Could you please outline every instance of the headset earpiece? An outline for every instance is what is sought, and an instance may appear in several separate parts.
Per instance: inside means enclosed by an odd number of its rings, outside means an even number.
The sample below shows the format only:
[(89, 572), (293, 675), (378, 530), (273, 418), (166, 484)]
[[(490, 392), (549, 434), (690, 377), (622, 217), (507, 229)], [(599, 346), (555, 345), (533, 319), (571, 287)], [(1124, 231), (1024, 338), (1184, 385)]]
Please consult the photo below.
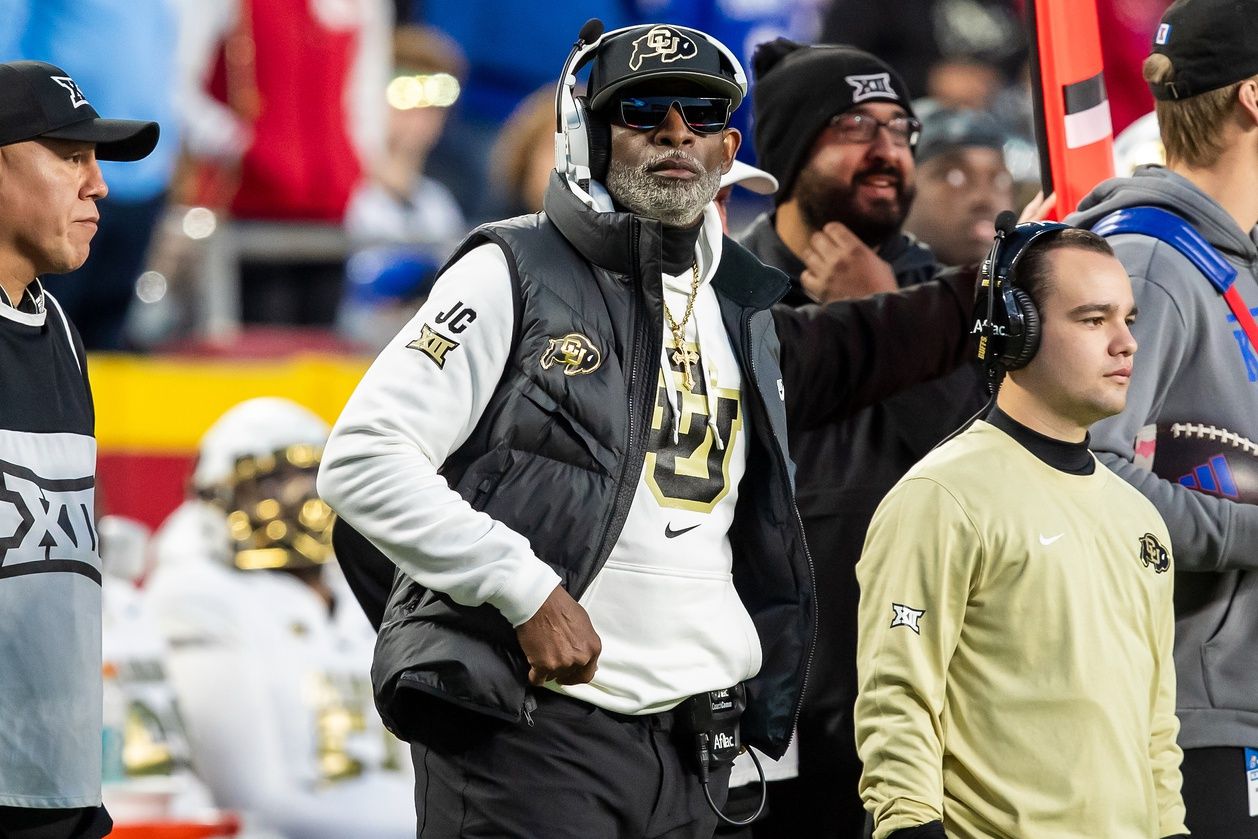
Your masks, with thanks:
[(987, 258), (981, 266), (975, 304), (973, 332), (979, 336), (979, 358), (987, 368), (988, 378), (993, 388), (1001, 373), (1025, 367), (1035, 356), (1041, 341), (1041, 318), (1033, 300), (1026, 290), (1015, 285), (1015, 270), (1024, 252), (1042, 236), (1053, 236), (1070, 227), (1063, 224), (1046, 222), (1018, 224), (1012, 213), (1002, 213), (996, 223), (998, 233)]
[(590, 110), (587, 97), (579, 96), (575, 97), (580, 118), (585, 126), (585, 134), (588, 156), (588, 166), (592, 179), (602, 182), (606, 176), (610, 159), (611, 131), (609, 122)]
[(1013, 304), (1021, 321), (1021, 330), (1010, 334), (1000, 360), (1002, 365), (1006, 371), (1016, 370), (1026, 366), (1034, 356), (1040, 344), (1041, 332), (1040, 318), (1036, 307), (1030, 295), (1022, 288), (1012, 287), (1010, 291)]

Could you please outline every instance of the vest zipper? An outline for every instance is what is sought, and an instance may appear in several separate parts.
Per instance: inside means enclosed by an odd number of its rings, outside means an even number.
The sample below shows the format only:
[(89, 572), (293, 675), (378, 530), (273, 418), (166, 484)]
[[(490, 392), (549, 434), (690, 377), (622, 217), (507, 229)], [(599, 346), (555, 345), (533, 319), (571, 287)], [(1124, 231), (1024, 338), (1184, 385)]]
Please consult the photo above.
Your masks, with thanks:
[[(590, 583), (601, 569), (612, 549), (627, 519), (635, 489), (643, 468), (648, 440), (650, 397), (653, 391), (649, 381), (645, 387), (640, 383), (644, 376), (649, 378), (649, 370), (643, 370), (643, 358), (657, 358), (659, 354), (660, 329), (651, 332), (640, 268), (640, 223), (635, 220), (631, 248), (631, 261), (634, 268), (629, 280), (633, 287), (631, 301), (633, 342), (627, 383), (628, 443), (627, 455), (622, 462), (615, 497), (591, 571), (585, 581), (585, 586)], [(574, 597), (579, 597), (579, 593), (572, 593)]]
[[(763, 400), (763, 393), (756, 367), (754, 355), (751, 350), (751, 312), (745, 308), (741, 314), (743, 341), (742, 350), (752, 382), (752, 389), (760, 405), (762, 417), (757, 418), (767, 430), (770, 441), (770, 447), (784, 487), (791, 487), (790, 477), (781, 447), (768, 420), (768, 412)], [(792, 502), (791, 507), (796, 527), (796, 535), (803, 551), (811, 585), (814, 614), (812, 637), (808, 639), (808, 650), (804, 665), (803, 679), (794, 703), (792, 728), (787, 737), (786, 744), (788, 748), (797, 728), (802, 707), (802, 701), (808, 682), (815, 649), (815, 636), (818, 623), (818, 609), (815, 576), (804, 535), (804, 529), (797, 505)]]

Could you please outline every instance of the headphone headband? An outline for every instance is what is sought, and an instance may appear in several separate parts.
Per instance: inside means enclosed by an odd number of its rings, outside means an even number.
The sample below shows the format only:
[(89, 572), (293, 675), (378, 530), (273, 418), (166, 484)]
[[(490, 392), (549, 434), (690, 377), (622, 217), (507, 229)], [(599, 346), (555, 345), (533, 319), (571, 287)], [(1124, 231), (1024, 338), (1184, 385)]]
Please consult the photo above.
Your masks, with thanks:
[(1035, 354), (1040, 340), (1040, 316), (1030, 295), (1014, 284), (1015, 270), (1023, 256), (1033, 244), (1045, 237), (1054, 237), (1071, 226), (1055, 222), (1033, 222), (1018, 224), (1013, 213), (1006, 210), (996, 219), (997, 234), (987, 257), (981, 266), (975, 304), (973, 334), (979, 335), (978, 358), (986, 368), (990, 386), (993, 390), (1001, 373), (1025, 366)]

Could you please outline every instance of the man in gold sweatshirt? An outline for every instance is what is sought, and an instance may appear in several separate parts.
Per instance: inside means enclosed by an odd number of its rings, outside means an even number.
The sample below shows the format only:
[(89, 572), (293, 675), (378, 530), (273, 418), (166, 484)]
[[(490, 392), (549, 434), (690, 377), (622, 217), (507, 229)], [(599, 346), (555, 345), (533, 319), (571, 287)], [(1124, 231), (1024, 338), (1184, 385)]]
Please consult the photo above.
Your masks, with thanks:
[(877, 509), (857, 569), (860, 591), (856, 736), (864, 768), (860, 791), (878, 839), (1101, 839), (1158, 839), (1186, 834), (1176, 733), (1171, 558), (1167, 529), (1153, 505), (1088, 452), (1088, 426), (1124, 408), (1136, 345), (1129, 328), (1137, 315), (1129, 278), (1103, 238), (1056, 224), (1014, 224), (1004, 221), (982, 280), (974, 327), (998, 396), (984, 418), (933, 451), (901, 480)]

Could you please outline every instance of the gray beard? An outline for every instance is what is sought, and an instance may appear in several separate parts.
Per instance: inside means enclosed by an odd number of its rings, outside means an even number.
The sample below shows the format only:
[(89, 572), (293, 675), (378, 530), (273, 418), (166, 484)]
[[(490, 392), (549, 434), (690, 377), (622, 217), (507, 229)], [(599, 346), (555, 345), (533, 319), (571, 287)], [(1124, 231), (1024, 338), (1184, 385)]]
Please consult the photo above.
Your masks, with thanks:
[(637, 167), (632, 167), (613, 159), (609, 163), (606, 187), (614, 199), (621, 205), (636, 214), (660, 220), (666, 226), (689, 227), (699, 218), (705, 206), (714, 199), (719, 189), (721, 173), (717, 171), (707, 171), (692, 180), (670, 182), (653, 175), (648, 168), (663, 160), (678, 156), (698, 165), (694, 158), (686, 154), (666, 153)]

